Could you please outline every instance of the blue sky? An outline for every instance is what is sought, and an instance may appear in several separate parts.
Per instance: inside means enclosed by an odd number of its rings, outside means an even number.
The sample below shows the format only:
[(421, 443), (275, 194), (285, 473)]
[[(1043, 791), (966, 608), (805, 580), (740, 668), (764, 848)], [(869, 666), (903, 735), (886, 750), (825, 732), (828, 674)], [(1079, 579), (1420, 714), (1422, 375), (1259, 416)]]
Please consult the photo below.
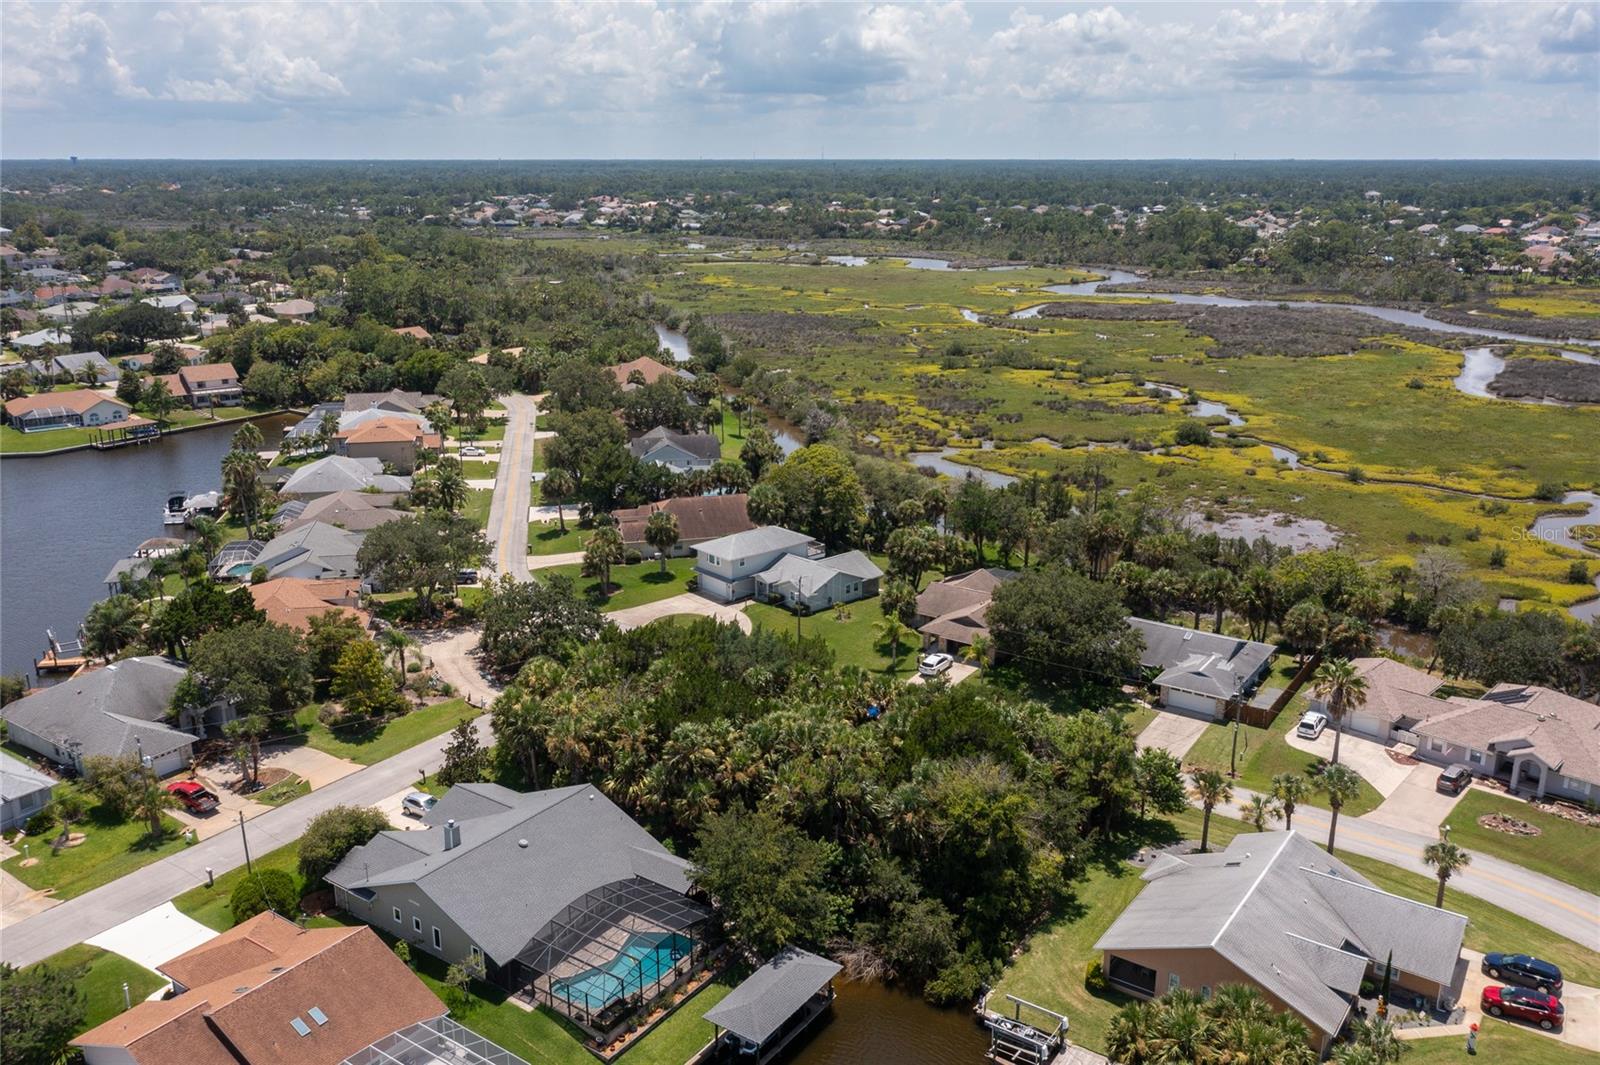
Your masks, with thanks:
[(245, 158), (912, 158), (1357, 157), (1600, 157), (1600, 4), (1579, 2), (1275, 4), (800, 3), (88, 4), (9, 1), (0, 7), (0, 156)]

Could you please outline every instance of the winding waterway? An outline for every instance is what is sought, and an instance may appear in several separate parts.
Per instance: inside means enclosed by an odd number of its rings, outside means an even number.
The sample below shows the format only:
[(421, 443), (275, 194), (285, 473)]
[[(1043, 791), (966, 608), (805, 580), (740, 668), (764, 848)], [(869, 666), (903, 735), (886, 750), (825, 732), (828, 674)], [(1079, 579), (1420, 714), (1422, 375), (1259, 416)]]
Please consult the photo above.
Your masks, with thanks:
[[(1585, 491), (1574, 491), (1566, 494), (1561, 501), (1564, 505), (1587, 504), (1588, 511), (1575, 514), (1545, 514), (1538, 517), (1529, 529), (1529, 536), (1594, 556), (1600, 556), (1600, 543), (1574, 536), (1573, 531), (1576, 527), (1586, 525), (1600, 525), (1600, 493)], [(1597, 597), (1569, 607), (1569, 613), (1580, 620), (1587, 621), (1600, 617), (1600, 574), (1595, 579)]]
[[(105, 452), (87, 450), (34, 458), (8, 458), (0, 463), (0, 669), (9, 674), (30, 672), (35, 658), (45, 650), (47, 627), (63, 640), (72, 639), (89, 607), (107, 594), (103, 579), (116, 561), (127, 556), (145, 539), (176, 533), (160, 521), (163, 502), (174, 491), (193, 493), (218, 488), (221, 462), (238, 421), (214, 427), (168, 435), (157, 443)], [(258, 419), (267, 447), (275, 447), (292, 417)]]

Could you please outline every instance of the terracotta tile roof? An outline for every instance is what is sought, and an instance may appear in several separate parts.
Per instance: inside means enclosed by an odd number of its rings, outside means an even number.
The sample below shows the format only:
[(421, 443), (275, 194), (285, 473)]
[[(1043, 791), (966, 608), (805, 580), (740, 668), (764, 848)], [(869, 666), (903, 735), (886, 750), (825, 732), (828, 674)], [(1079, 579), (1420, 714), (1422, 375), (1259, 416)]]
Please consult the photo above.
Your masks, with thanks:
[(340, 430), (337, 436), (348, 443), (368, 444), (381, 443), (410, 443), (416, 446), (438, 449), (442, 442), (440, 434), (427, 432), (415, 421), (408, 418), (395, 417), (374, 419)]
[(280, 578), (248, 586), (256, 607), (265, 612), (268, 621), (291, 627), (303, 632), (310, 631), (310, 619), (334, 610), (357, 620), (365, 627), (370, 619), (368, 614), (355, 606), (360, 582), (355, 580), (316, 580), (300, 578)]
[(680, 541), (695, 542), (726, 536), (756, 528), (747, 513), (748, 496), (743, 493), (715, 496), (678, 497), (640, 507), (616, 511), (614, 515), (625, 544), (645, 544), (644, 533), (645, 525), (651, 515), (660, 511), (671, 513), (678, 520)]
[(39, 393), (35, 395), (20, 397), (7, 401), (4, 409), (9, 416), (17, 417), (33, 411), (55, 408), (63, 408), (82, 414), (102, 402), (109, 402), (127, 409), (120, 401), (92, 390), (80, 389), (68, 391)]
[(433, 337), (424, 327), (418, 326), (409, 326), (407, 327), (398, 327), (393, 329), (394, 333), (399, 335), (408, 336), (421, 340), (429, 340)]
[[(367, 927), (304, 930), (282, 918), (267, 912), (158, 967), (188, 989), (171, 1000), (142, 1003), (76, 1038), (73, 1046), (121, 1047), (136, 1065), (334, 1065), (397, 1030), (445, 1014), (446, 1008)], [(291, 1022), (297, 1018), (308, 1031), (303, 1036)], [(314, 1006), (326, 1023), (310, 1012)]]
[(178, 375), (185, 384), (191, 386), (205, 386), (237, 381), (238, 373), (235, 367), (230, 363), (206, 363), (181, 368)]
[(674, 375), (675, 371), (650, 357), (646, 356), (632, 361), (614, 366), (610, 368), (619, 385), (626, 385), (632, 373), (636, 370), (642, 373), (647, 384), (652, 384), (664, 376)]

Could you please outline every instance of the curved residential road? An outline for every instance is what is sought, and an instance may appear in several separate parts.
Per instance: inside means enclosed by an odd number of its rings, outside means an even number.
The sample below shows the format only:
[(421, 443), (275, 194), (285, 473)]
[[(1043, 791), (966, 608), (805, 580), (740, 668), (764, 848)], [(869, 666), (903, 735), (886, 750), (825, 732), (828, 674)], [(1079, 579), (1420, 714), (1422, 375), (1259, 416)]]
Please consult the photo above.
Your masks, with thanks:
[(493, 548), (492, 556), (497, 575), (509, 574), (519, 581), (532, 580), (527, 563), (529, 516), (537, 409), (536, 399), (525, 394), (507, 394), (499, 397), (506, 409), (506, 430), (502, 444), (486, 534)]
[[(1470, 894), (1532, 921), (1593, 951), (1600, 951), (1600, 896), (1474, 849), (1471, 864), (1450, 879), (1445, 908), (1450, 909), (1449, 893)], [(1377, 859), (1433, 879), (1434, 871), (1422, 861), (1422, 851), (1436, 837), (1404, 830), (1363, 817), (1340, 817), (1335, 843), (1337, 849)], [(1320, 845), (1326, 841), (1331, 814), (1317, 807), (1297, 806), (1294, 816), (1296, 830)], [(1243, 806), (1255, 793), (1235, 786), (1233, 801), (1225, 808), (1233, 817), (1243, 816)], [(1519, 949), (1514, 944), (1504, 949)]]
[[(235, 827), (0, 931), (0, 959), (17, 966), (38, 961), (164, 903), (187, 890), (206, 883), (207, 866), (218, 875), (245, 864), (241, 832)], [(444, 733), (397, 755), (360, 770), (244, 823), (252, 858), (299, 839), (312, 817), (341, 804), (376, 805), (415, 782), (422, 771), (433, 773), (441, 764), (450, 733)], [(481, 740), (489, 742), (489, 716), (484, 715), (475, 722)]]

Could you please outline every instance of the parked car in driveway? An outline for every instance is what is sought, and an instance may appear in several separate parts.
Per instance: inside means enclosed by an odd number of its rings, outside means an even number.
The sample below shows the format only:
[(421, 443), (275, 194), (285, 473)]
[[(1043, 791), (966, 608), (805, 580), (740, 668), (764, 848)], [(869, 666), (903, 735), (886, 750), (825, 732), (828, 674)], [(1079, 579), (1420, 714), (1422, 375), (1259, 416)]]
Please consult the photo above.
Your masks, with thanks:
[(1326, 715), (1318, 711), (1307, 711), (1301, 718), (1296, 727), (1296, 734), (1300, 737), (1313, 740), (1319, 737), (1327, 726), (1328, 720)]
[(1554, 964), (1528, 955), (1492, 952), (1485, 955), (1480, 969), (1491, 978), (1533, 989), (1551, 995), (1560, 996), (1564, 985), (1561, 970)]
[(165, 789), (175, 797), (189, 812), (197, 814), (206, 814), (214, 812), (220, 806), (218, 797), (198, 782), (191, 780), (170, 782)]
[(422, 792), (412, 792), (404, 797), (401, 804), (401, 808), (404, 815), (421, 819), (427, 815), (438, 801), (436, 797)]
[(484, 449), (473, 445), (467, 445), (460, 448), (459, 454), (463, 457), (483, 457), (487, 454)]
[(919, 663), (918, 670), (919, 674), (930, 677), (936, 676), (950, 669), (954, 661), (952, 656), (946, 653), (933, 653), (923, 657)]
[(1445, 794), (1458, 795), (1470, 785), (1473, 775), (1470, 767), (1456, 762), (1441, 771), (1436, 781), (1436, 790)]
[(1546, 1031), (1562, 1027), (1564, 1017), (1564, 1005), (1554, 996), (1527, 988), (1488, 986), (1482, 993), (1480, 1005), (1483, 1012), (1496, 1017), (1504, 1017), (1533, 1022)]

